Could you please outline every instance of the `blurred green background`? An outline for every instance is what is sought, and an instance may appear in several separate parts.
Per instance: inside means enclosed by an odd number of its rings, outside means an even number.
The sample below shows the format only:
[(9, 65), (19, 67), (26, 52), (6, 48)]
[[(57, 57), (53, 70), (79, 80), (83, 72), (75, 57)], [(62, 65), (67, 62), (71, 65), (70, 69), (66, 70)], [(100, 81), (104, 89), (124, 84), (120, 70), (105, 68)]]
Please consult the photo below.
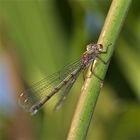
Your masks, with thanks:
[[(78, 80), (72, 89), (67, 99), (63, 102), (62, 106), (57, 112), (53, 112), (53, 107), (56, 102), (57, 98), (51, 100), (35, 116), (31, 116), (22, 110), (17, 103), (17, 99), (20, 93), (26, 88), (37, 82), (41, 79), (52, 73), (57, 71), (65, 65), (81, 56), (85, 49), (86, 44), (97, 41), (99, 35), (108, 12), (112, 0), (27, 0), (0, 0), (0, 140), (62, 140), (66, 139), (76, 104), (79, 96), (83, 81), (82, 76)], [(140, 13), (139, 11), (140, 1), (136, 0), (132, 2), (132, 3), (121, 32), (116, 44), (116, 49), (111, 61), (103, 87), (99, 98), (89, 130), (87, 138), (89, 140), (140, 140)]]

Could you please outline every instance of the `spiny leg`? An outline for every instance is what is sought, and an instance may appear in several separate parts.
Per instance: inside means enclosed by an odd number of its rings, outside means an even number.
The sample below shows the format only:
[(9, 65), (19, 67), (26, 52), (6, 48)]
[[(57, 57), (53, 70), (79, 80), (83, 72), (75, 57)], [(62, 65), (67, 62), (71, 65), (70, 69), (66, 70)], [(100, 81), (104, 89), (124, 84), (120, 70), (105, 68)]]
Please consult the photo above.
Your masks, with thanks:
[[(95, 68), (96, 62), (94, 61), (91, 65), (90, 67), (90, 72), (91, 72), (90, 76), (87, 76), (86, 78), (91, 78), (92, 75), (94, 75), (98, 79), (103, 82), (103, 79), (96, 75), (94, 71)], [(95, 63), (95, 64), (94, 64)], [(93, 65), (94, 65), (94, 66)]]
[[(96, 65), (95, 61), (93, 61), (90, 68), (90, 71), (97, 79), (99, 79), (100, 81), (102, 81), (102, 82), (104, 81), (102, 78), (99, 77), (98, 75), (96, 75), (93, 68), (95, 68), (95, 65)], [(107, 61), (104, 61), (103, 59), (98, 56), (96, 56), (103, 64), (108, 64), (110, 61), (111, 58), (108, 59)], [(100, 51), (101, 53), (107, 53), (108, 47), (112, 45), (112, 43), (107, 46), (105, 50)], [(94, 63), (95, 63), (95, 64)], [(94, 66), (93, 66), (94, 65)]]
[[(106, 61), (104, 61), (101, 57), (97, 56), (96, 57), (104, 64), (108, 64), (110, 61), (111, 57)], [(106, 49), (100, 51), (101, 54), (106, 53), (107, 53), (108, 49), (108, 46), (109, 48), (112, 44), (111, 42), (106, 48)]]
[(110, 62), (111, 58), (111, 57), (106, 61), (105, 61), (101, 58), (98, 56), (96, 56), (102, 63), (106, 65), (107, 64)]
[[(102, 83), (104, 80), (98, 76), (97, 74), (96, 75), (94, 71), (95, 69), (92, 69), (95, 68), (95, 64), (93, 68), (93, 65), (91, 65), (91, 67), (90, 67), (90, 71), (92, 75), (94, 75), (97, 79), (99, 79)], [(90, 78), (91, 76), (89, 77)], [(96, 63), (95, 63), (96, 64)]]

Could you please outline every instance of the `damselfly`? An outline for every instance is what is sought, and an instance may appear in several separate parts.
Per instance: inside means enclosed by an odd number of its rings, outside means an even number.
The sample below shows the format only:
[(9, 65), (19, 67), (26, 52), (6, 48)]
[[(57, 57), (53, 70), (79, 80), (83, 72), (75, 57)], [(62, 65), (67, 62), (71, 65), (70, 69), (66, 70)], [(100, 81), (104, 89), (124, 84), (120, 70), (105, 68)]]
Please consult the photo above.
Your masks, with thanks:
[(103, 45), (101, 44), (90, 44), (88, 45), (87, 46), (87, 51), (84, 52), (81, 58), (70, 64), (66, 66), (61, 70), (56, 73), (53, 74), (48, 77), (45, 78), (34, 85), (30, 88), (21, 93), (19, 97), (19, 102), (20, 104), (26, 111), (31, 113), (32, 114), (36, 114), (41, 107), (54, 95), (60, 91), (64, 86), (65, 88), (64, 93), (58, 102), (56, 106), (56, 108), (60, 106), (61, 102), (64, 100), (67, 95), (78, 77), (80, 73), (92, 63), (93, 63), (98, 56), (99, 59), (99, 54), (107, 52), (103, 49)]

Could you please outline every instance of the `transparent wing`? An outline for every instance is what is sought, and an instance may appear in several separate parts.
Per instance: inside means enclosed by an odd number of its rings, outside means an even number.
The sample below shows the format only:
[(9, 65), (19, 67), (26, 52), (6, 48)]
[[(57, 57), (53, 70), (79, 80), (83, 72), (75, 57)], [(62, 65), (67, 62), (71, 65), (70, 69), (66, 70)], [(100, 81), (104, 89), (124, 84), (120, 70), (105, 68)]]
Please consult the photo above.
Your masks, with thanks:
[(43, 79), (32, 86), (28, 89), (21, 93), (19, 97), (19, 104), (27, 111), (29, 111), (32, 106), (38, 103), (53, 90), (54, 90), (54, 88), (58, 85), (66, 78), (67, 78), (70, 73), (71, 73), (81, 65), (81, 63), (80, 59), (79, 59), (75, 61), (66, 66), (61, 70)]

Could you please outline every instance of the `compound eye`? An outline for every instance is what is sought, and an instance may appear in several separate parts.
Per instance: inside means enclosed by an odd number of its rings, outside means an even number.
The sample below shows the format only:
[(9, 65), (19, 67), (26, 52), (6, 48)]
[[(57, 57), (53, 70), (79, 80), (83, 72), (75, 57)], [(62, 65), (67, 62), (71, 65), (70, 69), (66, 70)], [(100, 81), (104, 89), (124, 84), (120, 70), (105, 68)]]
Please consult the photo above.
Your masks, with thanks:
[(103, 49), (103, 45), (102, 44), (98, 44), (99, 46), (99, 51), (102, 51)]
[(93, 44), (89, 44), (89, 46), (88, 44), (86, 48), (88, 52), (89, 51), (92, 49)]

